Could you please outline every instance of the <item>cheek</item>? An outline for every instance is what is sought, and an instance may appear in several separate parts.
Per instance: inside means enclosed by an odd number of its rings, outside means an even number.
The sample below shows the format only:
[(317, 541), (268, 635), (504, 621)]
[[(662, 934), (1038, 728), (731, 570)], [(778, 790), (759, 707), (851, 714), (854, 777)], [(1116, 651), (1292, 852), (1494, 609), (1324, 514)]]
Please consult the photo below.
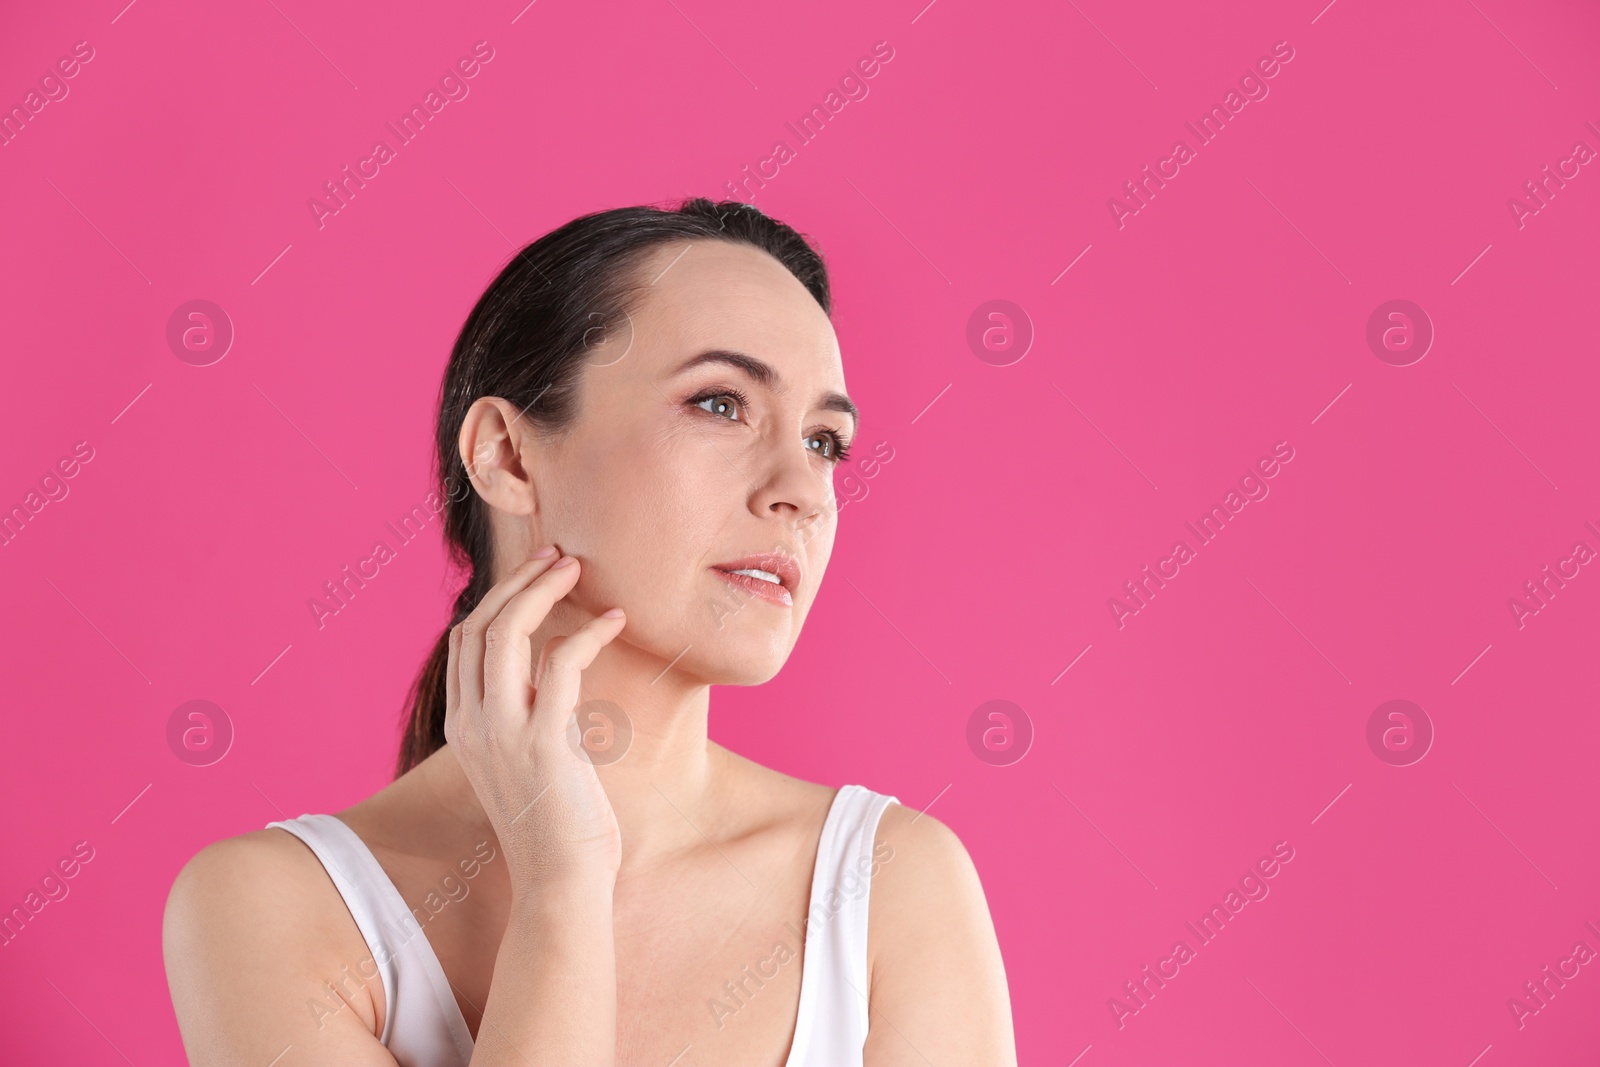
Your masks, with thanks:
[(617, 604), (627, 609), (635, 632), (711, 618), (708, 610), (695, 613), (693, 599), (709, 600), (718, 587), (703, 569), (726, 553), (744, 547), (734, 543), (735, 512), (745, 501), (735, 468), (704, 440), (617, 441), (587, 453), (591, 461), (565, 466), (559, 509), (552, 516), (552, 536), (565, 549), (581, 556), (589, 563), (579, 587), (580, 606), (598, 612)]

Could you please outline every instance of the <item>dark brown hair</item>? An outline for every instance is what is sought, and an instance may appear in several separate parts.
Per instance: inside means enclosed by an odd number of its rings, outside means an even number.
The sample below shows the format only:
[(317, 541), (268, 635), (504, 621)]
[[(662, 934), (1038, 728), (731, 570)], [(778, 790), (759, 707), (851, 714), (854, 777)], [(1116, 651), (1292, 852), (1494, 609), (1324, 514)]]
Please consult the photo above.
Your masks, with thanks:
[(771, 254), (805, 286), (827, 314), (832, 312), (828, 278), (822, 257), (801, 234), (746, 203), (693, 198), (670, 210), (640, 205), (579, 216), (524, 247), (498, 274), (471, 310), (452, 349), (439, 394), (434, 475), (443, 510), (446, 545), (452, 564), (468, 575), (447, 624), (409, 690), (407, 720), (395, 770), (398, 778), (444, 745), (449, 631), (472, 611), (493, 584), (492, 550), (485, 504), (472, 487), (458, 449), (459, 433), (469, 407), (482, 396), (498, 396), (519, 407), (541, 432), (558, 434), (573, 422), (586, 351), (604, 337), (606, 329), (634, 310), (650, 283), (636, 276), (649, 249), (689, 238), (744, 243)]

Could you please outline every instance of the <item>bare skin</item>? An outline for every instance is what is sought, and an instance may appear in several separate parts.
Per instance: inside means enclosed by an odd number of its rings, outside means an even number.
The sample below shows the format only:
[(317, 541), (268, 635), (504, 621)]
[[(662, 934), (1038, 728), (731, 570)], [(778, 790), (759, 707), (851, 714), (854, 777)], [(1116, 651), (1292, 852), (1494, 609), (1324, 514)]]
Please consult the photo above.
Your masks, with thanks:
[[(492, 518), (498, 585), (453, 637), (448, 744), (391, 785), (338, 814), (370, 848), (424, 927), (476, 1042), (472, 1064), (783, 1064), (793, 1041), (804, 957), (788, 925), (803, 925), (821, 826), (836, 790), (760, 767), (707, 739), (710, 685), (761, 683), (776, 674), (796, 641), (831, 554), (837, 514), (828, 448), (857, 433), (852, 415), (822, 405), (824, 394), (845, 392), (836, 339), (826, 315), (782, 265), (748, 246), (701, 240), (658, 250), (642, 276), (653, 280), (626, 333), (598, 343), (584, 380), (580, 419), (572, 433), (548, 440), (499, 397), (478, 400), (462, 426), (459, 447)], [(388, 1011), (380, 981), (357, 976), (371, 952), (320, 862), (296, 837), (274, 827), (207, 846), (177, 876), (162, 928), (169, 983), (190, 1063), (394, 1064), (380, 1040)], [(1004, 969), (980, 881), (960, 839), (933, 816), (890, 804), (878, 826), (879, 865), (870, 894), (867, 1066), (1016, 1063)], [(626, 709), (634, 735), (623, 759), (591, 766), (565, 744), (563, 726), (578, 703), (600, 697)], [(710, 565), (784, 547), (801, 567), (791, 606), (730, 588)], [(775, 368), (784, 387), (775, 389), (722, 362), (673, 373), (687, 358), (712, 348), (747, 353)], [(782, 942), (798, 955), (741, 1004), (725, 991)], [(737, 387), (751, 402), (686, 400), (724, 385)]]

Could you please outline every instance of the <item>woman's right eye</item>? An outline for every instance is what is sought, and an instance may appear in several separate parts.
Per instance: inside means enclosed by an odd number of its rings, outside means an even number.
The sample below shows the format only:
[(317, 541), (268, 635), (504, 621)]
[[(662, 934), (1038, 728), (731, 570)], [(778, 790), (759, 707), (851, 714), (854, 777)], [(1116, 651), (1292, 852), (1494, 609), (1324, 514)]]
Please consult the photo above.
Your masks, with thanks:
[[(728, 390), (724, 389), (713, 392), (707, 392), (690, 400), (689, 403), (698, 406), (712, 403), (712, 407), (701, 407), (712, 414), (723, 414), (736, 405), (741, 408), (747, 406), (749, 402), (747, 397), (736, 390)], [(729, 421), (739, 421), (730, 417)], [(732, 400), (732, 405), (726, 402)]]

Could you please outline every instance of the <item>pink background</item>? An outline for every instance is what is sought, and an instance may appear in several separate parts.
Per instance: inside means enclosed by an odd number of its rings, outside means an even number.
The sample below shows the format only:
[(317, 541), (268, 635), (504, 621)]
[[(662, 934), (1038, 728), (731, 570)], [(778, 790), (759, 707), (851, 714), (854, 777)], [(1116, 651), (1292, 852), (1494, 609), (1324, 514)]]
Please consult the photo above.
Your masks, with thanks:
[[(769, 686), (715, 693), (714, 738), (787, 773), (830, 784), (858, 782), (930, 811), (961, 834), (982, 875), (1005, 957), (1022, 1064), (1579, 1064), (1600, 1055), (1600, 965), (1590, 963), (1521, 1028), (1507, 1001), (1600, 928), (1595, 702), (1600, 579), (1589, 564), (1520, 628), (1507, 602), (1581, 540), (1600, 550), (1594, 306), (1600, 167), (1588, 164), (1520, 227), (1507, 201), (1583, 142), (1600, 151), (1600, 11), (1582, 2), (1118, 4), (831, 3), (787, 9), (696, 0), (630, 5), (170, 4), (14, 5), (0, 34), (0, 104), (11, 108), (81, 39), (95, 55), (0, 153), (5, 234), (0, 506), (18, 505), (80, 440), (94, 456), (0, 553), (7, 719), (0, 908), (15, 907), (79, 840), (95, 855), (0, 955), (6, 1060), (148, 1065), (182, 1060), (160, 956), (160, 912), (174, 872), (203, 844), (286, 816), (344, 808), (388, 781), (402, 697), (454, 594), (433, 526), (318, 631), (307, 602), (426, 494), (433, 401), (449, 346), (469, 307), (514, 247), (592, 209), (713, 195), (785, 140), (795, 152), (754, 202), (818, 240), (832, 268), (848, 386), (866, 412), (858, 458), (885, 441), (893, 460), (849, 475), (832, 571), (790, 664)], [(469, 87), (320, 230), (306, 204), (480, 40), (495, 50)], [(1270, 887), (1120, 1028), (1108, 1003), (1279, 840), (1295, 850)], [(1295, 450), (1269, 488), (1120, 629), (1107, 604), (1281, 440)], [(1106, 205), (1283, 40), (1295, 51), (1268, 87), (1120, 229)], [(190, 767), (167, 748), (167, 718), (191, 698), (217, 702), (237, 733), (220, 763)], [(164, 339), (173, 310), (196, 297), (222, 306), (237, 338), (213, 366), (182, 363)], [(1367, 319), (1392, 298), (1416, 302), (1438, 333), (1420, 362), (1393, 367), (1367, 346)], [(1422, 761), (1395, 767), (1368, 748), (1367, 719), (1395, 697), (1419, 704), (1437, 735)], [(973, 709), (998, 698), (1021, 706), (1036, 735), (1019, 763), (986, 765), (965, 740)], [(1023, 359), (995, 367), (967, 346), (969, 317), (995, 298), (1020, 305), (1036, 335)], [(894, 55), (811, 144), (788, 129), (881, 40)]]

